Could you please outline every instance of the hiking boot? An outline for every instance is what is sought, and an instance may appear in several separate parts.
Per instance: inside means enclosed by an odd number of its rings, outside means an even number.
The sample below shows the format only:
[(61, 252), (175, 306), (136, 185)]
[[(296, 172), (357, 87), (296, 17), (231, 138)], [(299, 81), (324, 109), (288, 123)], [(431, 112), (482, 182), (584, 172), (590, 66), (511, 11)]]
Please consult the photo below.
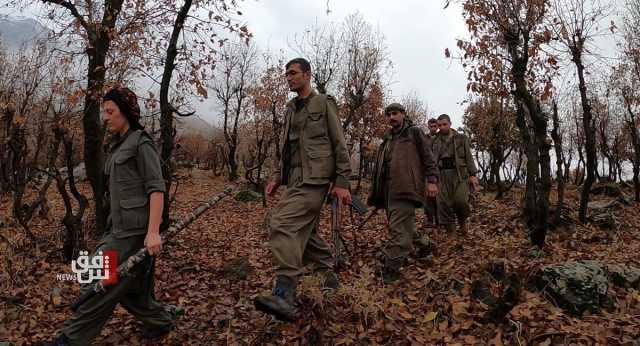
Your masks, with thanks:
[(386, 258), (384, 265), (381, 272), (382, 279), (384, 284), (389, 284), (399, 280), (401, 277), (400, 269), (405, 259), (403, 258), (390, 259)]
[(426, 258), (432, 254), (434, 246), (430, 240), (421, 237), (413, 240), (414, 249), (415, 249), (413, 253), (414, 257), (418, 259), (422, 259)]
[(322, 273), (323, 277), (324, 277), (324, 281), (321, 289), (324, 291), (336, 290), (340, 287), (340, 283), (339, 278), (336, 273), (332, 270), (328, 270), (328, 271)]
[(151, 329), (148, 329), (143, 327), (142, 332), (142, 334), (143, 338), (151, 340), (152, 339), (157, 339), (162, 337), (169, 333), (174, 329), (175, 325), (173, 322), (170, 323), (164, 326)]
[(284, 276), (278, 276), (276, 280), (276, 285), (271, 295), (258, 296), (254, 301), (255, 309), (274, 316), (279, 320), (287, 322), (292, 322), (296, 320), (297, 309), (295, 305), (296, 289), (296, 282), (291, 278)]

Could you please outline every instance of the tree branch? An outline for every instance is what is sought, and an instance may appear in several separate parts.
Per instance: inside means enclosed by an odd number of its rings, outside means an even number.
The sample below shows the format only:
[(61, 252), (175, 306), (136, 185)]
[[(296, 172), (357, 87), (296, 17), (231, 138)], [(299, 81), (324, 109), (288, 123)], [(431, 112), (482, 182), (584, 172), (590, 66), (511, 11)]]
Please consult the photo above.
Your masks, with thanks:
[(45, 3), (49, 3), (58, 5), (63, 7), (69, 10), (71, 13), (80, 23), (87, 32), (91, 32), (91, 29), (89, 25), (84, 18), (78, 11), (74, 4), (70, 3), (69, 1), (59, 0), (42, 0), (44, 4)]

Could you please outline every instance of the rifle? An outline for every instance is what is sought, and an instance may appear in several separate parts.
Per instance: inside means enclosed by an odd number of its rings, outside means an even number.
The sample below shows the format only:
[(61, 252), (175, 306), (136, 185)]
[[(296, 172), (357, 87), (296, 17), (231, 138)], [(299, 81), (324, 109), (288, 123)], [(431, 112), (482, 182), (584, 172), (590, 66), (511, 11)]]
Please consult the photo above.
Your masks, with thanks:
[[(341, 218), (341, 203), (337, 199), (332, 197), (330, 201), (331, 205), (331, 222), (332, 238), (334, 246), (335, 256), (335, 268), (337, 269), (345, 267), (349, 256), (351, 255), (348, 249), (345, 245), (344, 239), (342, 235)], [(361, 215), (366, 214), (367, 208), (357, 196), (352, 196), (352, 200), (350, 206), (351, 210), (356, 212)], [(354, 234), (354, 240), (355, 238), (355, 232)]]
[[(180, 231), (185, 228), (206, 211), (233, 191), (232, 187), (226, 187), (223, 192), (215, 196), (211, 199), (198, 207), (195, 211), (191, 213), (184, 219), (171, 226), (166, 233), (165, 241), (168, 241)], [(117, 267), (117, 275), (118, 279), (135, 276), (132, 270), (135, 266), (142, 262), (149, 256), (145, 246), (133, 255), (129, 257), (121, 264)], [(71, 305), (71, 309), (75, 311), (86, 302), (94, 296), (105, 293), (109, 286), (106, 282), (109, 279), (102, 279), (92, 284), (90, 289), (81, 295), (76, 302)]]
[(357, 213), (361, 215), (365, 215), (368, 211), (368, 207), (355, 195), (352, 195), (352, 201), (350, 206), (352, 210), (357, 212)]
[(331, 224), (332, 238), (334, 246), (335, 256), (335, 261), (334, 265), (336, 269), (343, 268), (345, 267), (348, 260), (348, 256), (350, 255), (349, 251), (344, 244), (344, 240), (342, 236), (341, 219), (341, 202), (336, 198), (331, 198)]

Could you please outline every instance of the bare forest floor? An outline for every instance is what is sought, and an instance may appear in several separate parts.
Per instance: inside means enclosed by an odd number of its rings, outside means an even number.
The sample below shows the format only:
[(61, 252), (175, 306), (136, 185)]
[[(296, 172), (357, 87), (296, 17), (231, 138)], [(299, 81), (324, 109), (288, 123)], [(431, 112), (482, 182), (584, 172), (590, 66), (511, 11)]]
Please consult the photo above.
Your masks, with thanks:
[[(264, 225), (266, 211), (261, 202), (241, 203), (229, 197), (202, 216), (176, 237), (159, 258), (156, 273), (156, 295), (162, 301), (183, 306), (187, 311), (178, 319), (177, 328), (161, 341), (149, 342), (142, 339), (136, 321), (119, 306), (95, 344), (100, 345), (433, 345), (632, 345), (640, 336), (640, 292), (632, 289), (608, 288), (615, 304), (607, 310), (579, 318), (568, 315), (526, 283), (542, 265), (589, 258), (639, 267), (640, 235), (640, 207), (636, 204), (616, 211), (618, 230), (602, 230), (590, 225), (570, 225), (553, 231), (542, 254), (532, 250), (519, 218), (521, 190), (514, 190), (503, 200), (495, 201), (492, 194), (481, 194), (476, 200), (469, 235), (462, 237), (434, 230), (427, 233), (437, 247), (433, 258), (425, 261), (410, 260), (399, 283), (387, 286), (374, 274), (378, 267), (376, 253), (387, 237), (386, 222), (381, 212), (354, 238), (352, 231), (362, 219), (345, 213), (344, 224), (347, 245), (351, 252), (351, 264), (339, 274), (344, 286), (335, 294), (323, 298), (316, 278), (306, 277), (299, 288), (299, 299), (303, 305), (301, 317), (295, 324), (280, 323), (253, 309), (253, 297), (271, 290), (274, 275), (269, 251), (265, 246), (267, 235)], [(27, 345), (51, 338), (71, 313), (68, 306), (77, 296), (79, 284), (72, 281), (57, 281), (56, 273), (71, 273), (71, 265), (61, 260), (63, 206), (55, 188), (49, 190), (50, 220), (35, 216), (32, 227), (39, 240), (39, 251), (18, 249), (14, 254), (0, 238), (2, 274), (0, 285), (0, 343), (6, 341), (16, 345)], [(489, 308), (472, 297), (472, 281), (487, 276), (487, 268), (496, 262), (504, 262), (507, 273), (516, 273), (525, 283), (517, 304), (502, 323), (495, 324), (482, 318)], [(224, 188), (225, 182), (205, 171), (182, 172), (178, 195), (171, 212), (178, 219)], [(222, 268), (232, 260), (245, 257), (250, 268), (246, 280), (230, 274)], [(0, 231), (18, 247), (26, 241), (21, 232), (9, 225)], [(330, 213), (326, 207), (320, 224), (323, 237), (330, 240)], [(10, 203), (5, 197), (0, 207), (0, 219), (9, 223)], [(500, 281), (490, 279), (491, 291), (498, 296), (505, 287)], [(578, 192), (570, 189), (567, 202), (576, 210)], [(418, 211), (418, 223), (422, 226), (422, 212)], [(94, 238), (87, 246), (91, 250), (96, 242)], [(82, 191), (89, 193), (88, 185), (82, 185)]]

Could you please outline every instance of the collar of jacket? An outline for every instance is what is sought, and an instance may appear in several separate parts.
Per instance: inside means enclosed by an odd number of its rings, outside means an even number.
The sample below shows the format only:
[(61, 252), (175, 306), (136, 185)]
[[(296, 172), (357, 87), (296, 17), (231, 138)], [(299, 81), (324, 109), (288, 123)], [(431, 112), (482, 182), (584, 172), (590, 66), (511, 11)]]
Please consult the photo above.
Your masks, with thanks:
[[(405, 119), (403, 125), (403, 126), (397, 133), (398, 136), (402, 135), (403, 131), (404, 132), (410, 127), (414, 126), (412, 121), (408, 119)], [(394, 134), (393, 129), (389, 129), (386, 133), (384, 137), (385, 142), (386, 141), (392, 139)]]
[(136, 129), (130, 127), (128, 131), (123, 135), (122, 136), (118, 134), (114, 136), (113, 141), (113, 143), (110, 148), (110, 152), (114, 150), (124, 142)]
[[(298, 100), (298, 96), (297, 96), (293, 98), (288, 101), (287, 106), (295, 111), (295, 101)], [(312, 89), (310, 94), (304, 99), (306, 104), (307, 103), (308, 103), (310, 99), (317, 95), (318, 93), (314, 90), (316, 89)]]
[(447, 138), (451, 138), (457, 135), (458, 133), (455, 129), (451, 128), (449, 131), (449, 134), (445, 135), (439, 132), (438, 131), (437, 136)]

